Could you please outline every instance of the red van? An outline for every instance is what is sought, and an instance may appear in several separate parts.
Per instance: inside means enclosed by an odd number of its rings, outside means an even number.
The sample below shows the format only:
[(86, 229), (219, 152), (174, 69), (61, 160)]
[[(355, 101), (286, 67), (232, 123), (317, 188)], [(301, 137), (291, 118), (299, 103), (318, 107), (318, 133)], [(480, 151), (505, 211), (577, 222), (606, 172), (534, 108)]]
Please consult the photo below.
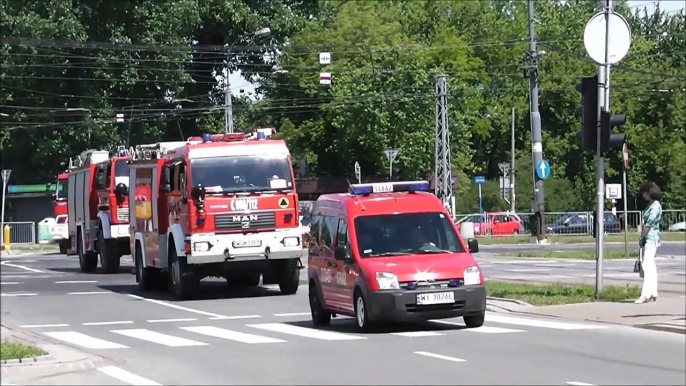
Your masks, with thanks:
[(426, 181), (350, 185), (349, 193), (322, 195), (313, 208), (309, 237), (309, 301), (314, 325), (328, 325), (333, 317), (340, 314), (355, 317), (358, 329), (364, 332), (383, 322), (402, 321), (421, 321), (463, 316), (467, 327), (480, 327), (485, 322), (486, 294), (482, 272), (470, 253), (478, 253), (478, 242), (473, 238), (465, 245), (445, 208), (436, 196), (428, 192), (430, 184)]

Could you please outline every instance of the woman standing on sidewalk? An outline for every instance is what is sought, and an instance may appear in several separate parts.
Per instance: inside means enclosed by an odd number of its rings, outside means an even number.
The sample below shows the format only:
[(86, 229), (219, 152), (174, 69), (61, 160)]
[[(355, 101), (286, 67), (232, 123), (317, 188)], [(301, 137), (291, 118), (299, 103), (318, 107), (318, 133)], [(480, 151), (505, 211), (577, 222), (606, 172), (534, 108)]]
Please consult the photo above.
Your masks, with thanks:
[(649, 204), (643, 213), (643, 222), (642, 231), (639, 240), (639, 245), (643, 250), (641, 264), (644, 275), (641, 296), (634, 302), (638, 304), (657, 300), (658, 292), (658, 285), (657, 270), (655, 261), (656, 251), (660, 244), (660, 239), (659, 226), (662, 216), (662, 208), (659, 200), (661, 196), (660, 188), (654, 182), (645, 182), (639, 191), (642, 196)]

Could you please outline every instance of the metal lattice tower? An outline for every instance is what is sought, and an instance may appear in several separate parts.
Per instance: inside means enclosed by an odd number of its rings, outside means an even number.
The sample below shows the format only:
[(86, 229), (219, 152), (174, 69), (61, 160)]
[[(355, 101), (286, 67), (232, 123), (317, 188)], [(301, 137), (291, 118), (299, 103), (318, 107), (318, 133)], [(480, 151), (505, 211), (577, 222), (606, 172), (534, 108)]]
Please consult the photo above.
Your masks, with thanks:
[(446, 207), (450, 207), (450, 200), (452, 195), (451, 172), (451, 164), (449, 134), (447, 107), (447, 90), (446, 77), (443, 75), (439, 75), (436, 80), (436, 137), (435, 160), (435, 194), (443, 202)]

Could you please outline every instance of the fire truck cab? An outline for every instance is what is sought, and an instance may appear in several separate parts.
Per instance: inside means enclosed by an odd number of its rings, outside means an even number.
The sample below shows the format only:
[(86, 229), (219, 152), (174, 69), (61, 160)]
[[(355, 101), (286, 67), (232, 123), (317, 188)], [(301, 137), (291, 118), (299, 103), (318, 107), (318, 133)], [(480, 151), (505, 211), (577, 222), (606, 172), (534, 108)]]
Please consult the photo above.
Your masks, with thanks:
[(187, 142), (161, 143), (154, 148), (139, 148), (129, 166), (132, 188), (129, 192), (131, 225), (131, 247), (136, 268), (136, 280), (142, 289), (149, 290), (166, 275), (171, 293), (181, 299), (194, 296), (201, 279), (207, 277), (224, 277), (230, 286), (239, 285), (257, 286), (262, 278), (262, 284), (278, 284), (283, 294), (297, 293), (302, 257), (307, 255), (302, 246), (298, 220), (298, 205), (290, 154), (283, 140), (265, 140), (262, 134), (255, 140), (246, 140), (242, 133), (190, 138)]
[(67, 229), (61, 229), (67, 227), (67, 204), (68, 182), (68, 171), (58, 174), (55, 193), (53, 195), (53, 200), (54, 214), (56, 221), (56, 231), (51, 233), (52, 240), (58, 242), (60, 253), (67, 254), (70, 246)]
[(80, 269), (85, 272), (94, 271), (97, 267), (98, 255), (102, 267), (106, 274), (118, 272), (122, 255), (130, 254), (129, 244), (128, 203), (128, 170), (129, 152), (120, 146), (115, 156), (111, 157), (108, 151), (89, 150), (72, 160), (68, 186), (68, 208), (69, 238), (71, 247), (79, 256)]

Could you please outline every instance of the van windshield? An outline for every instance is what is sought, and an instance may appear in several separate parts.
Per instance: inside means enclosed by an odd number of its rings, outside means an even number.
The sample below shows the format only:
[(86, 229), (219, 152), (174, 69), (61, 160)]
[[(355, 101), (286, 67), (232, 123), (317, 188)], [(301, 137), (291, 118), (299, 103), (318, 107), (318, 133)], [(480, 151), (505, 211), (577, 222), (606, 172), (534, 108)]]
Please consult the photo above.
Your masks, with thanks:
[(398, 255), (442, 253), (460, 253), (465, 251), (450, 221), (443, 213), (437, 212), (433, 213), (406, 213), (386, 215), (377, 215), (357, 217), (354, 221), (359, 256), (363, 258)]

